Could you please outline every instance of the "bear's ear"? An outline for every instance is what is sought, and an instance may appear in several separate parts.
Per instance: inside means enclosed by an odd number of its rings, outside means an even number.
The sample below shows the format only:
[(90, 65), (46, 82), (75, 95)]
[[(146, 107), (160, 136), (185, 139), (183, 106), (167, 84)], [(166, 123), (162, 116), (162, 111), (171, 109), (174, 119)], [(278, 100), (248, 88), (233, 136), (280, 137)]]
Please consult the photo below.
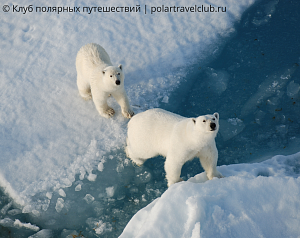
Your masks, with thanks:
[(102, 72), (104, 76), (105, 72), (105, 71), (103, 70)]
[(216, 111), (214, 114), (214, 117), (219, 120), (219, 115)]
[(192, 120), (194, 123), (195, 124), (196, 124), (196, 120), (193, 118)]
[(117, 67), (120, 68), (122, 71), (122, 64), (121, 64)]

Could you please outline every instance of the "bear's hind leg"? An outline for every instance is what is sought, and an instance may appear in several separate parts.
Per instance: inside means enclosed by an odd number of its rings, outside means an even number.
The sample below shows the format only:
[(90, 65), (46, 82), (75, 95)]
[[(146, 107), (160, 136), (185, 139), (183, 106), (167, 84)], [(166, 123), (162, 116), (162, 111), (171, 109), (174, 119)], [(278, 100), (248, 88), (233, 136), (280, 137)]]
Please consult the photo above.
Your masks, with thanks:
[(127, 140), (127, 147), (126, 145), (125, 150), (127, 157), (131, 159), (135, 164), (139, 166), (144, 165), (142, 164), (146, 161), (145, 160), (135, 157), (131, 151), (131, 149), (129, 145), (128, 144), (128, 138)]
[(169, 187), (174, 184), (178, 182), (183, 181), (180, 177), (181, 173), (181, 170), (184, 163), (180, 162), (182, 161), (177, 161), (172, 158), (169, 156), (166, 157), (165, 166), (166, 178), (168, 182), (168, 187)]
[(90, 90), (90, 85), (84, 82), (83, 82), (82, 78), (78, 76), (77, 78), (77, 82), (78, 90), (80, 95), (84, 100), (88, 100), (92, 99), (91, 88)]
[(145, 160), (137, 158), (131, 157), (133, 158), (129, 158), (138, 166), (142, 166), (145, 161)]
[(87, 89), (83, 90), (79, 90), (79, 93), (82, 98), (87, 101), (92, 99), (92, 95), (90, 89)]

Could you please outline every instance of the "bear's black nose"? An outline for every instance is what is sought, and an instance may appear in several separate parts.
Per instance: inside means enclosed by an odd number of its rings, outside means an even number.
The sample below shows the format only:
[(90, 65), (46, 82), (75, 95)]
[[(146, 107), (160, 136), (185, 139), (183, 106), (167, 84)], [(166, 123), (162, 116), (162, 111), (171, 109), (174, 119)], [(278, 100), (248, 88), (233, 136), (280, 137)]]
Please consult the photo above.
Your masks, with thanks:
[(116, 85), (120, 85), (121, 81), (120, 83), (120, 80), (116, 80)]
[(210, 123), (210, 126), (212, 130), (215, 130), (216, 128), (216, 124), (214, 123)]

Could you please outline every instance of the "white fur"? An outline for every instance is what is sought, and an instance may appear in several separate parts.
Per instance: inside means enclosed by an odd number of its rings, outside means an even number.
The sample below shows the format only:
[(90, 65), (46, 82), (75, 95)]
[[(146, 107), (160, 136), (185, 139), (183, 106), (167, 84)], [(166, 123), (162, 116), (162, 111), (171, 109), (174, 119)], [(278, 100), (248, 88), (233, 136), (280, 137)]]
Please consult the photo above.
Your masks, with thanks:
[(79, 51), (76, 58), (77, 80), (77, 84), (79, 92), (82, 98), (86, 100), (92, 99), (100, 115), (109, 119), (114, 114), (114, 110), (107, 105), (107, 98), (111, 95), (114, 97), (121, 107), (123, 116), (130, 119), (134, 114), (134, 113), (130, 106), (124, 87), (124, 76), (121, 64), (117, 67), (112, 65), (110, 58), (104, 48), (99, 45), (94, 43), (90, 43), (82, 47)]
[[(218, 132), (219, 126), (219, 114), (199, 116), (198, 118), (186, 118), (161, 109), (151, 109), (138, 114), (133, 117), (128, 124), (128, 133), (126, 151), (127, 156), (135, 163), (140, 166), (148, 159), (156, 156), (161, 155), (166, 157), (165, 165), (166, 177), (168, 182), (168, 186), (180, 181), (181, 169), (184, 163), (196, 157), (200, 158), (201, 164), (207, 174), (208, 179), (215, 177), (223, 177), (221, 173), (217, 171), (216, 167), (218, 158), (218, 153), (215, 142), (215, 138)], [(211, 123), (215, 124), (214, 131), (211, 126)]]

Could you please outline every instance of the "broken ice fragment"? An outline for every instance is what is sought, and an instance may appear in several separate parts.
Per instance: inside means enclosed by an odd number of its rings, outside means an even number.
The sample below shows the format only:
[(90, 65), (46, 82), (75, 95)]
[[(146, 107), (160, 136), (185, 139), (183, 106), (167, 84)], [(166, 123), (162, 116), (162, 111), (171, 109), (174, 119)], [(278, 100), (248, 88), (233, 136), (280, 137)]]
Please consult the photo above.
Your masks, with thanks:
[(169, 97), (168, 96), (164, 96), (162, 102), (164, 103), (168, 103), (169, 101)]
[(106, 188), (106, 192), (108, 197), (113, 197), (114, 193), (114, 187), (112, 186), (113, 187), (108, 187)]
[(60, 189), (58, 192), (61, 197), (66, 197), (66, 194), (63, 189)]
[(88, 194), (86, 194), (86, 195), (83, 199), (89, 204), (93, 202), (95, 199), (92, 195)]
[(287, 87), (287, 96), (292, 97), (296, 95), (296, 93), (297, 95), (300, 89), (300, 85), (298, 83), (294, 83), (294, 80), (290, 82)]
[(90, 173), (87, 178), (89, 181), (95, 181), (97, 177), (97, 175), (95, 174)]
[(58, 213), (61, 212), (62, 208), (63, 210), (64, 204), (64, 200), (62, 198), (58, 198), (57, 201), (55, 208)]
[(75, 187), (75, 191), (80, 191), (81, 189), (81, 184), (79, 184)]
[(226, 121), (221, 119), (220, 122), (220, 132), (225, 142), (226, 141), (230, 139), (240, 133), (245, 127), (244, 123), (240, 119), (236, 118), (230, 118)]

